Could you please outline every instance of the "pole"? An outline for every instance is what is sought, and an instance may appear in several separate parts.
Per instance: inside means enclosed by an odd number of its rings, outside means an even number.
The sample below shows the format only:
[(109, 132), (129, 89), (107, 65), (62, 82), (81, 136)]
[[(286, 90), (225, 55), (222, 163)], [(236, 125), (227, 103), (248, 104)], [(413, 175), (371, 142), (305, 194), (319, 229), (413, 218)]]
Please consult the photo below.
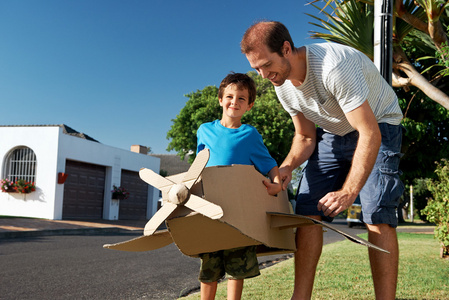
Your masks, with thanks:
[(413, 196), (413, 187), (414, 186), (410, 185), (410, 213), (411, 223), (415, 222), (414, 221), (414, 213)]
[(393, 28), (392, 24), (393, 4), (393, 0), (375, 0), (375, 14), (374, 37), (374, 63), (385, 80), (391, 85), (392, 83), (392, 66), (393, 56), (392, 38)]

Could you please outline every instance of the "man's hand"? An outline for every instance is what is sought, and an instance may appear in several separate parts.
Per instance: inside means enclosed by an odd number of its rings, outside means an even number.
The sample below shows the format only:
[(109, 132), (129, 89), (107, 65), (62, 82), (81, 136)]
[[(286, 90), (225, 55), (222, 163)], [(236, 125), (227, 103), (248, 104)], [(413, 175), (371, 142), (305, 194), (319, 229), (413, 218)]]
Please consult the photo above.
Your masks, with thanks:
[(288, 168), (284, 167), (281, 166), (279, 169), (280, 177), (282, 184), (282, 190), (286, 190), (292, 178), (292, 173)]
[(357, 196), (357, 195), (354, 196), (346, 193), (340, 190), (341, 191), (331, 192), (325, 195), (319, 202), (317, 208), (323, 212), (325, 216), (334, 217), (338, 215), (338, 214), (351, 206), (354, 202)]
[(291, 118), (295, 128), (295, 133), (289, 153), (279, 168), (281, 182), (283, 191), (287, 189), (288, 185), (292, 179), (292, 171), (309, 159), (315, 149), (316, 141), (316, 128), (314, 123), (306, 118), (301, 112)]
[(282, 189), (282, 187), (280, 183), (272, 183), (267, 179), (262, 181), (264, 182), (263, 183), (266, 187), (268, 194), (269, 194), (273, 196), (277, 195)]

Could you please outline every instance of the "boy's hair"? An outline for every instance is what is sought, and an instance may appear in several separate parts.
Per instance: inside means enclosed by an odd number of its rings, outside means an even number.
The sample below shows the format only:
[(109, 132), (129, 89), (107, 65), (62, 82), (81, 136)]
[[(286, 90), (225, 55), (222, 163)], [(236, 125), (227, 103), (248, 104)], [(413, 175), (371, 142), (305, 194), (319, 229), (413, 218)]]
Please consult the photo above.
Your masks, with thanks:
[(255, 83), (252, 78), (245, 74), (241, 73), (236, 73), (232, 72), (226, 76), (222, 81), (219, 87), (218, 94), (218, 99), (222, 99), (224, 91), (227, 86), (231, 84), (235, 84), (236, 85), (238, 89), (247, 89), (249, 97), (248, 102), (250, 104), (254, 102), (256, 97), (256, 87)]
[(254, 24), (246, 30), (241, 42), (241, 51), (243, 54), (247, 54), (252, 51), (258, 46), (262, 44), (267, 46), (270, 52), (279, 54), (282, 58), (283, 56), (282, 49), (285, 41), (289, 42), (293, 50), (295, 49), (293, 41), (286, 26), (279, 22), (275, 21), (262, 21)]

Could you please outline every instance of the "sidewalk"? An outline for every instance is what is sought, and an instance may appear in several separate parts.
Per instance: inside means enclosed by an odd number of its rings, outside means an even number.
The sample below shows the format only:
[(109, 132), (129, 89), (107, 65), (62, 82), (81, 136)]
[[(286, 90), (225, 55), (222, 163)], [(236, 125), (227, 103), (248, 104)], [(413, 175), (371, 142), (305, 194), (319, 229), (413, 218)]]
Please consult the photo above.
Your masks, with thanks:
[[(130, 232), (142, 233), (147, 220), (60, 220), (53, 220), (25, 218), (0, 217), (0, 238), (34, 237), (34, 236), (57, 235), (90, 234)], [(420, 233), (433, 234), (435, 226), (424, 223), (405, 223), (399, 225), (397, 229), (398, 232)]]
[(51, 235), (89, 234), (108, 233), (131, 232), (142, 233), (147, 220), (119, 220), (115, 221), (107, 220), (53, 220), (26, 218), (18, 218), (0, 217), (0, 238), (6, 238), (29, 237)]

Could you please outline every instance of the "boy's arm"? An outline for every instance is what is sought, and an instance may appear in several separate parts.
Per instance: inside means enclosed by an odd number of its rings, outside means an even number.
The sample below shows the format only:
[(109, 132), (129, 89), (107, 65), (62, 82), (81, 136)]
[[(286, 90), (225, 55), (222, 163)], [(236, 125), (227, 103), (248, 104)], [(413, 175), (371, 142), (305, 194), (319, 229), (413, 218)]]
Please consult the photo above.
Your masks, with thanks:
[(273, 196), (279, 193), (282, 189), (282, 187), (280, 177), (279, 168), (276, 166), (272, 168), (268, 174), (268, 175), (271, 180), (271, 182), (267, 180), (262, 181), (266, 187), (268, 194), (273, 195)]

